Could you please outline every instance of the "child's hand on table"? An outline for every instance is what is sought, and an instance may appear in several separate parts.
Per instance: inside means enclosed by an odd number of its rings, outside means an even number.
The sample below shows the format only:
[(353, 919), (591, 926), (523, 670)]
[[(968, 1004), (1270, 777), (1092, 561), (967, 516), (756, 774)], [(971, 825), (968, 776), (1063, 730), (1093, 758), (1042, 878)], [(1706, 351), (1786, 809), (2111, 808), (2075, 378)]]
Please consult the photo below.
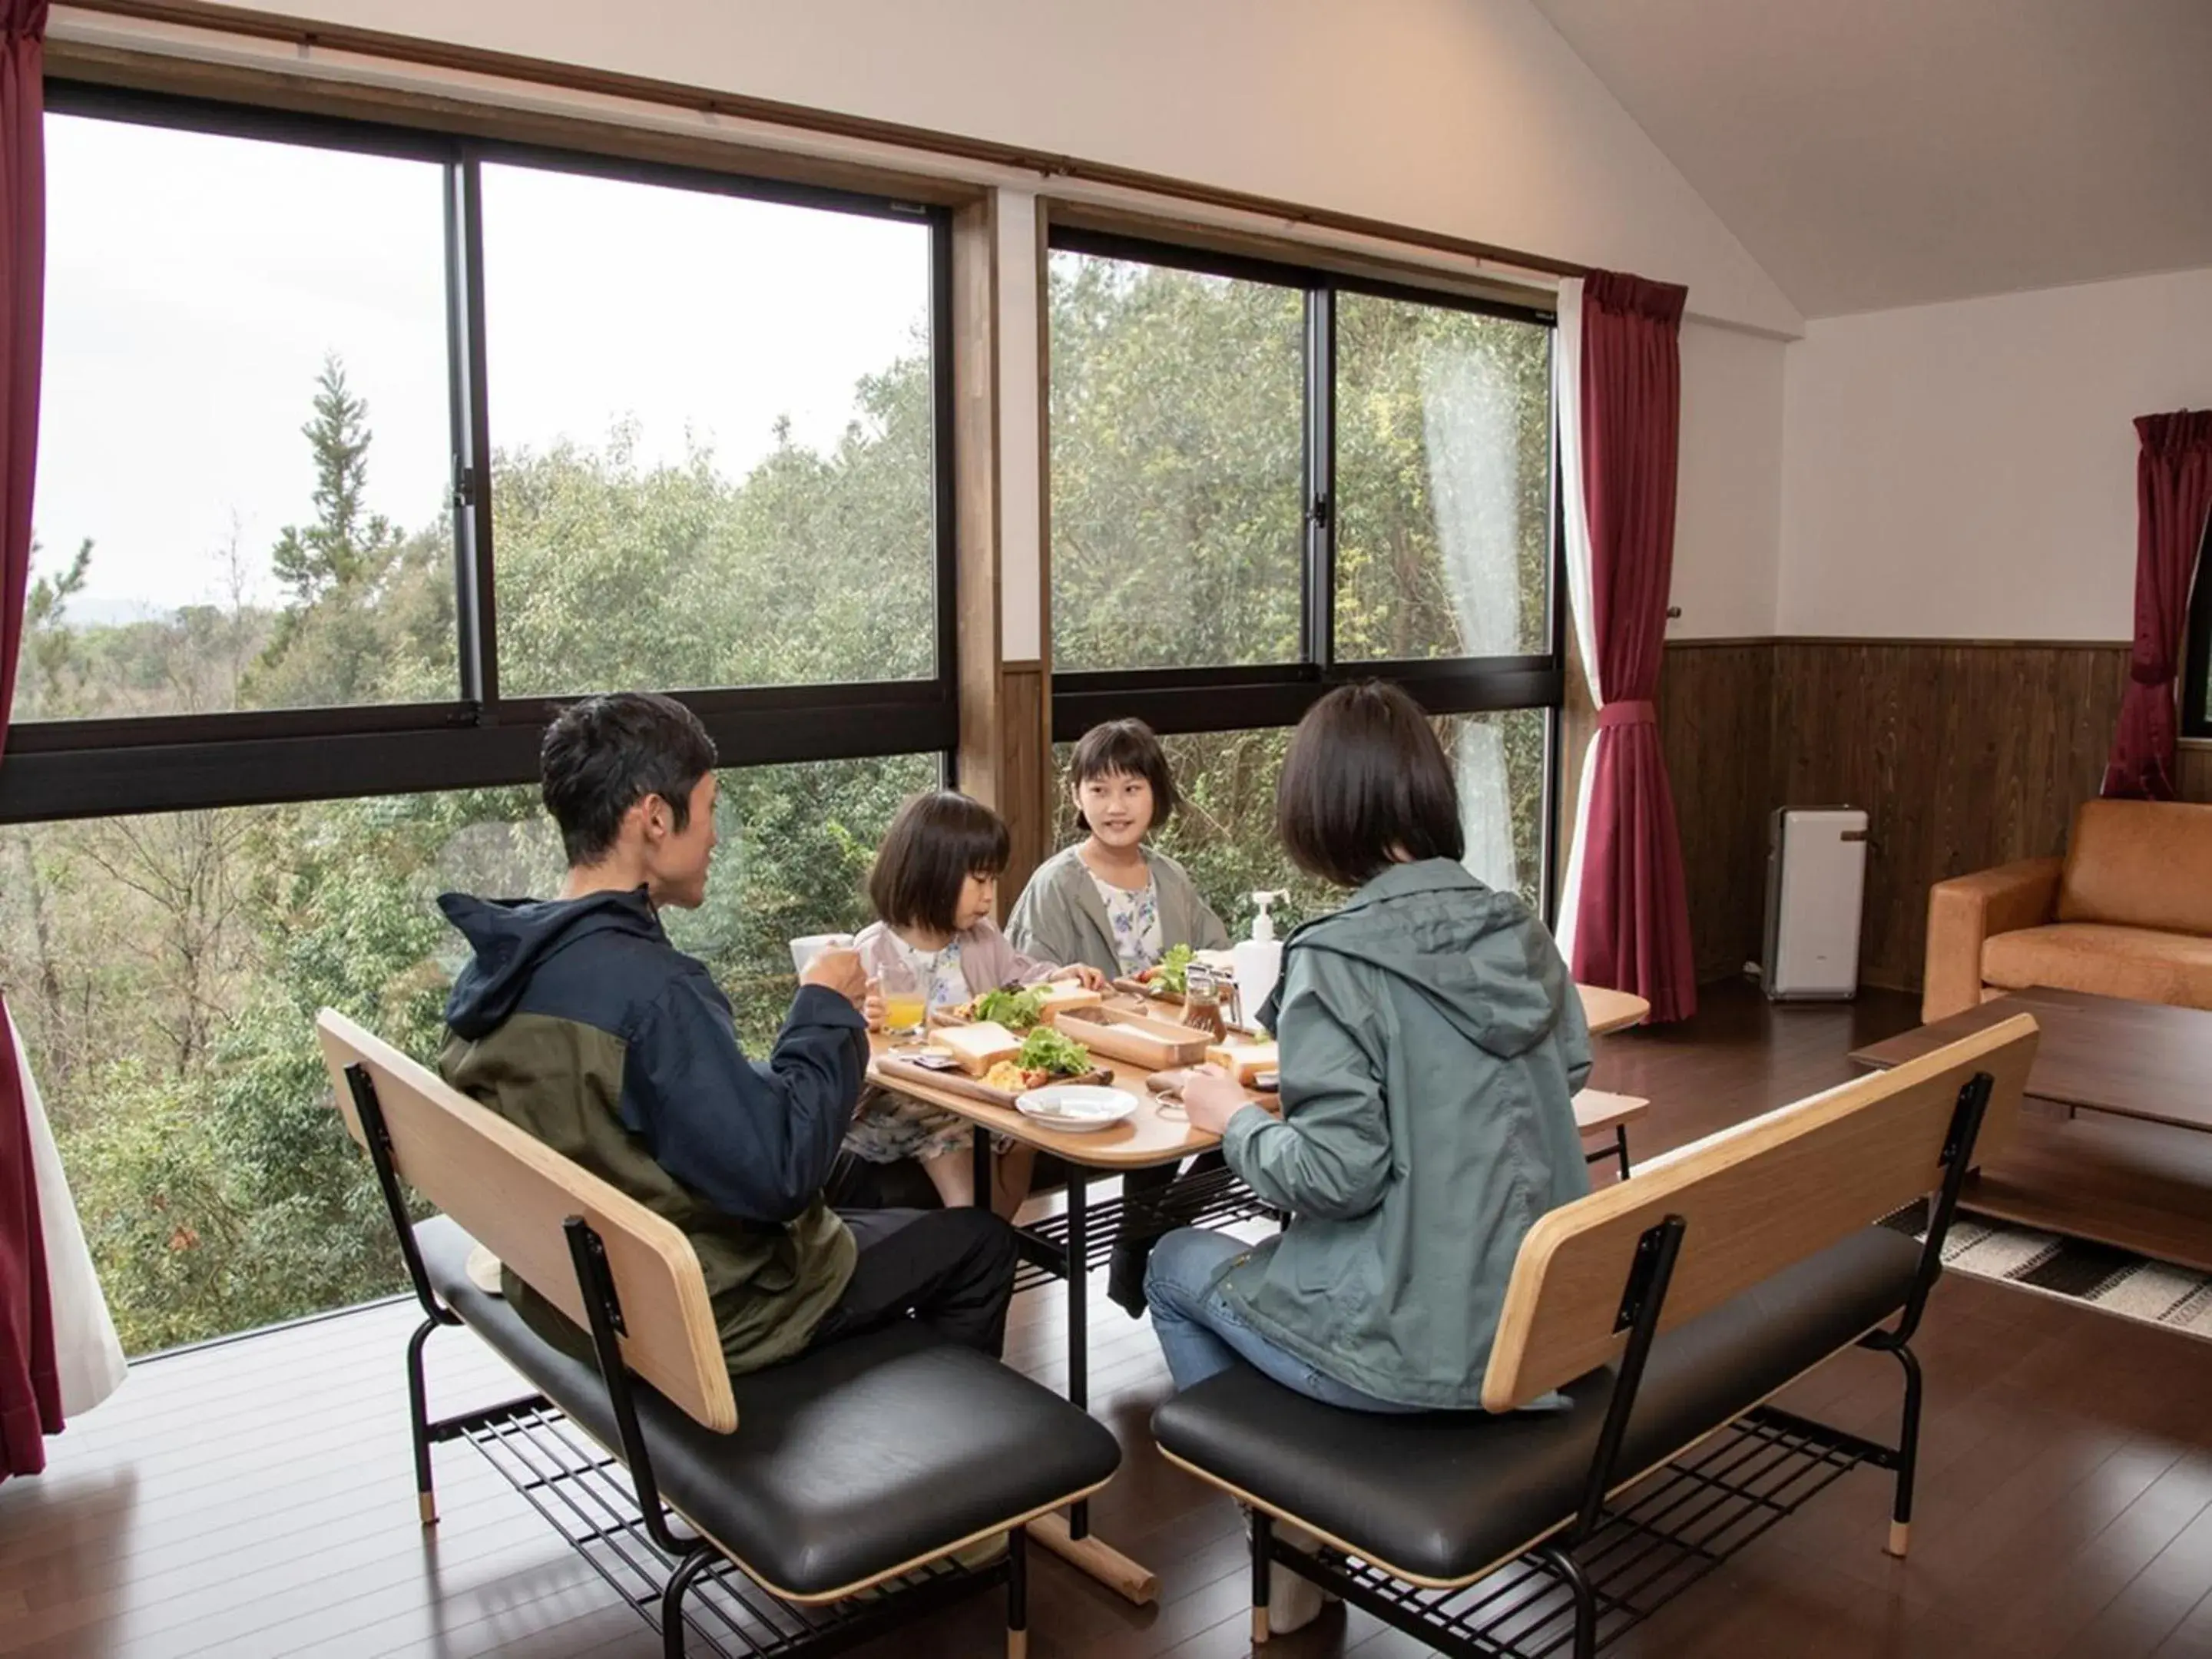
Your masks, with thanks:
[(1222, 1067), (1208, 1063), (1194, 1068), (1181, 1093), (1186, 1116), (1192, 1127), (1218, 1136), (1223, 1134), (1231, 1117), (1252, 1103), (1244, 1090)]

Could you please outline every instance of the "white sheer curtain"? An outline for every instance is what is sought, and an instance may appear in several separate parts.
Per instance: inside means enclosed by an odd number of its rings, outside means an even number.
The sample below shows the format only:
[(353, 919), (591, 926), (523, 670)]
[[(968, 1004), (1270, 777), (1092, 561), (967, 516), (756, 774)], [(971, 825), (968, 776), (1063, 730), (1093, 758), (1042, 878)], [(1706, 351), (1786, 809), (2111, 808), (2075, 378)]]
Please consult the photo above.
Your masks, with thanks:
[[(1422, 365), (1425, 431), (1429, 493), (1447, 587), (1465, 652), (1474, 655), (1513, 655), (1520, 650), (1518, 400), (1506, 370), (1486, 352), (1474, 349), (1431, 350)], [(1520, 874), (1514, 843), (1512, 804), (1502, 727), (1472, 718), (1462, 722), (1455, 754), (1468, 871), (1495, 890), (1517, 891)]]
[(71, 1419), (99, 1405), (124, 1382), (127, 1366), (83, 1235), (21, 1034), (9, 1018), (27, 1115), (41, 1223), (55, 1340), (56, 1363), (64, 1419)]
[[(1601, 708), (1606, 699), (1599, 678), (1593, 600), (1593, 569), (1582, 443), (1583, 278), (1565, 278), (1559, 286), (1553, 362), (1554, 401), (1564, 526), (1564, 553), (1571, 620), (1594, 704)], [(1583, 872), (1583, 855), (1595, 773), (1590, 763), (1595, 743), (1595, 730), (1583, 757), (1570, 835), (1568, 860), (1554, 930), (1560, 953), (1571, 968)]]

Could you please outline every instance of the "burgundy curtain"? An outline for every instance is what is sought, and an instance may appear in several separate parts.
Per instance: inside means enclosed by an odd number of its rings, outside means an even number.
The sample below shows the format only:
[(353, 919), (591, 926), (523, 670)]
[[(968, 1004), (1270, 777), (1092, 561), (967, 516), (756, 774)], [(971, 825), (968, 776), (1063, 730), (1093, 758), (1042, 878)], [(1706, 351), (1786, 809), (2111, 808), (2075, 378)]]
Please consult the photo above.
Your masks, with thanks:
[(2138, 545), (2131, 670), (2101, 795), (2130, 799), (2172, 799), (2177, 758), (2176, 678), (2185, 635), (2191, 575), (2212, 505), (2212, 411), (2185, 411), (2138, 417)]
[[(43, 40), (47, 0), (0, 0), (0, 761), (4, 761), (8, 714), (12, 704), (28, 576), (41, 345), (44, 262)], [(40, 1210), (18, 1064), (7, 1021), (0, 1018), (0, 1476), (40, 1472), (45, 1463), (43, 1437), (63, 1427)]]
[(1695, 970), (1676, 819), (1656, 722), (1655, 703), (1671, 576), (1680, 416), (1679, 331), (1687, 290), (1621, 274), (1594, 273), (1584, 281), (1580, 435), (1589, 543), (1599, 712), (1571, 968), (1577, 981), (1633, 992), (1650, 1001), (1653, 1022), (1684, 1019), (1696, 1012)]

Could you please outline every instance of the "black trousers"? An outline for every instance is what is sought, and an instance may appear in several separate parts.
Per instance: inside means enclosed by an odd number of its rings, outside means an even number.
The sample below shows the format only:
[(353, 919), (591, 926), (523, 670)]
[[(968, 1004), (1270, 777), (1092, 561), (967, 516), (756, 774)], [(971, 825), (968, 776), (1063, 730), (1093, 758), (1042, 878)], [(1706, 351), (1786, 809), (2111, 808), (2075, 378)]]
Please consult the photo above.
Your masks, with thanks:
[(1107, 1295), (1133, 1318), (1146, 1312), (1145, 1279), (1152, 1248), (1167, 1232), (1194, 1221), (1199, 1205), (1176, 1189), (1184, 1179), (1212, 1173), (1227, 1167), (1221, 1153), (1216, 1149), (1199, 1155), (1186, 1169), (1170, 1164), (1129, 1170), (1122, 1177), (1123, 1207), (1121, 1227), (1109, 1256)]
[(1018, 1255), (1012, 1228), (986, 1207), (935, 1210), (878, 1209), (839, 1211), (860, 1248), (856, 1265), (844, 1292), (815, 1333), (809, 1346), (816, 1348), (910, 1316), (930, 1326), (948, 1340), (1000, 1358)]

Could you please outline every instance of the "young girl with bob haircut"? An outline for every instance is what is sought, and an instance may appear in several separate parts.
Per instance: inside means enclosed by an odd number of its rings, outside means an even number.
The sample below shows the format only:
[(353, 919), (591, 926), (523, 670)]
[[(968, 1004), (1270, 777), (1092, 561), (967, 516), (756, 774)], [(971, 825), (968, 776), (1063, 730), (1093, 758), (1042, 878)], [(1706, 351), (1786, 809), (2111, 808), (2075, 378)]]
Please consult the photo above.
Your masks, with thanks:
[(1516, 895), (1490, 890), (1466, 872), (1457, 791), (1446, 757), (1420, 708), (1399, 689), (1373, 683), (1336, 689), (1315, 705), (1295, 732), (1279, 784), (1278, 835), (1295, 863), (1351, 894), (1341, 908), (1291, 934), (1277, 992), (1258, 1018), (1280, 1042), (1280, 1120), (1253, 1106), (1225, 1076), (1195, 1079), (1184, 1091), (1190, 1122), (1221, 1134), (1228, 1164), (1288, 1221), (1279, 1237), (1252, 1248), (1218, 1233), (1183, 1229), (1160, 1241), (1146, 1286), (1156, 1330), (1177, 1388), (1188, 1388), (1241, 1359), (1289, 1388), (1335, 1406), (1379, 1412), (1474, 1409), (1520, 1240), (1540, 1216), (1589, 1190), (1571, 1101), (1591, 1067), (1589, 1036), (1577, 994), (1549, 932)]
[(1068, 786), (1084, 839), (1042, 864), (1025, 886), (1009, 920), (1008, 933), (1020, 948), (1054, 961), (1085, 963), (1109, 975), (1129, 976), (1157, 964), (1170, 948), (1225, 949), (1231, 942), (1225, 928), (1178, 862), (1144, 843), (1148, 834), (1170, 819), (1180, 799), (1164, 748), (1148, 725), (1125, 718), (1094, 726), (1076, 744)]
[[(1102, 987), (1104, 976), (1082, 965), (1066, 967), (1017, 951), (996, 925), (997, 883), (1010, 858), (1009, 830), (996, 812), (958, 792), (938, 789), (910, 798), (897, 814), (878, 850), (869, 876), (869, 896), (879, 919), (860, 933), (854, 943), (872, 988), (866, 1011), (872, 1029), (883, 1024), (879, 982), (885, 971), (899, 967), (915, 976), (930, 1010), (951, 1006), (999, 988), (1070, 978)], [(948, 1209), (975, 1203), (970, 1127), (963, 1118), (893, 1091), (875, 1087), (865, 1091), (846, 1136), (845, 1149), (868, 1164), (919, 1161)], [(1009, 1218), (1026, 1194), (1031, 1157), (1026, 1147), (1009, 1147), (994, 1159), (993, 1207)]]
[[(1170, 948), (1226, 949), (1231, 939), (1222, 921), (1176, 860), (1144, 844), (1149, 832), (1170, 820), (1180, 799), (1164, 748), (1151, 727), (1138, 719), (1120, 719), (1094, 726), (1076, 744), (1068, 787), (1084, 839), (1042, 864), (1025, 886), (1009, 920), (1008, 932), (1018, 948), (1053, 962), (1084, 963), (1111, 977), (1129, 977), (1158, 964)], [(1144, 1279), (1152, 1243), (1171, 1223), (1145, 1224), (1131, 1215), (1119, 1232), (1109, 1261), (1107, 1295), (1133, 1317), (1144, 1311)], [(1171, 1186), (1178, 1170), (1170, 1165), (1127, 1172), (1121, 1181), (1126, 1199), (1150, 1195), (1154, 1209), (1171, 1217), (1174, 1204), (1158, 1196)], [(1209, 1153), (1200, 1164), (1218, 1167), (1216, 1156)]]

